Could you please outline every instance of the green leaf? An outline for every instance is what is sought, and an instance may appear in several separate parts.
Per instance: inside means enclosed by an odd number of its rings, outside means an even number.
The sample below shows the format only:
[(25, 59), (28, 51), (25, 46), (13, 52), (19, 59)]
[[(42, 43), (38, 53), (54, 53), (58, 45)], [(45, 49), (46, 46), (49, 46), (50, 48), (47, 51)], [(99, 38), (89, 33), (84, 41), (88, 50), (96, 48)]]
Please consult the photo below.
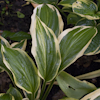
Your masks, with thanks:
[[(57, 80), (58, 84), (62, 90), (66, 95), (68, 97), (79, 99), (86, 94), (91, 92), (97, 88), (92, 84), (88, 82), (84, 81), (81, 81), (74, 77), (63, 71), (57, 76)], [(86, 98), (85, 100), (87, 100)]]
[(18, 18), (24, 18), (26, 16), (24, 14), (19, 11), (17, 11), (17, 14)]
[(81, 18), (81, 17), (73, 13), (70, 13), (67, 18), (67, 24), (76, 24)]
[(64, 7), (61, 9), (65, 12), (67, 12), (71, 13), (72, 12), (72, 8), (68, 7)]
[(3, 60), (1, 52), (1, 43), (0, 46), (0, 67), (1, 69), (6, 71), (11, 74), (9, 70), (8, 70), (3, 62)]
[(59, 71), (63, 70), (73, 63), (75, 61), (84, 54), (85, 51), (91, 42), (93, 37), (96, 35), (97, 31), (98, 30), (94, 27), (84, 26), (77, 26), (69, 29), (67, 29), (60, 34), (58, 38), (60, 46), (61, 58), (62, 60), (61, 65)]
[(38, 4), (55, 4), (59, 1), (57, 0), (27, 0), (25, 1), (32, 2)]
[(27, 44), (27, 40), (23, 40), (19, 42), (15, 42), (11, 44), (11, 47), (14, 48), (19, 48), (25, 51)]
[(24, 39), (31, 39), (31, 38), (30, 34), (27, 33), (22, 31), (14, 33), (14, 32), (7, 31), (3, 31), (2, 36), (6, 38), (8, 37), (12, 40), (16, 41), (20, 41)]
[(78, 100), (80, 99), (70, 98), (66, 97), (62, 99), (58, 99), (61, 100)]
[(8, 41), (4, 38), (1, 36), (0, 37), (0, 42), (1, 40), (0, 47), (0, 67), (2, 71), (6, 71), (9, 76), (14, 84), (14, 81), (11, 73), (8, 68), (7, 68), (3, 62), (3, 60), (1, 52), (1, 44), (6, 46), (9, 47), (10, 47), (10, 45)]
[(99, 47), (97, 48), (99, 48), (95, 53), (95, 54), (99, 54), (100, 52), (100, 44)]
[(48, 5), (43, 4), (41, 5), (40, 5), (34, 9), (34, 11), (32, 17), (32, 21), (34, 21), (37, 15), (39, 17), (41, 21), (47, 25), (47, 26), (53, 30), (57, 37), (58, 37), (58, 36), (63, 30), (63, 21), (61, 16), (58, 10), (57, 11), (57, 7), (56, 9), (53, 5), (47, 4)]
[(79, 25), (88, 26), (96, 26), (96, 21), (94, 20), (90, 20), (83, 18), (79, 20), (76, 24), (76, 26), (81, 26)]
[(97, 0), (98, 11), (99, 10), (100, 12), (100, 0)]
[(78, 0), (62, 0), (59, 2), (59, 6), (60, 5), (67, 7), (72, 7), (72, 4)]
[(8, 41), (4, 38), (1, 36), (0, 37), (0, 44), (4, 45), (8, 47), (10, 47), (10, 45)]
[(75, 13), (81, 16), (82, 17), (84, 17), (90, 20), (99, 19), (100, 19), (100, 12), (98, 12), (98, 8), (96, 4), (92, 1), (88, 0), (77, 0), (74, 4), (73, 2), (72, 8), (74, 13)]
[(84, 54), (87, 55), (92, 55), (100, 53), (100, 24), (97, 25), (98, 33), (97, 34), (93, 39), (91, 43), (87, 49)]
[(60, 66), (61, 60), (59, 47), (59, 43), (53, 31), (49, 28), (37, 17), (36, 18), (33, 22), (32, 20), (32, 22), (30, 31), (32, 36), (32, 53), (36, 61), (39, 71), (39, 73), (41, 77), (42, 78), (46, 81), (48, 82), (54, 79), (54, 78), (58, 72), (58, 70)]
[(81, 99), (82, 100), (100, 100), (100, 89), (98, 89), (90, 93)]
[(15, 100), (13, 96), (9, 94), (1, 93), (0, 96), (0, 100)]
[(98, 97), (93, 100), (100, 100), (100, 94)]
[(33, 93), (33, 97), (34, 96), (36, 92), (39, 87), (40, 82), (40, 78), (39, 78), (37, 69), (32, 59), (28, 56), (26, 52), (22, 50), (17, 48), (17, 49), (12, 48), (8, 48), (4, 46), (2, 46), (1, 50), (3, 57), (3, 61), (4, 63), (11, 72), (12, 72), (14, 79), (15, 84), (20, 88), (24, 90), (28, 93)]
[(13, 97), (14, 95), (15, 100), (22, 100), (23, 98), (21, 94), (16, 88), (12, 87), (8, 89), (10, 90), (7, 91), (7, 93), (12, 95)]

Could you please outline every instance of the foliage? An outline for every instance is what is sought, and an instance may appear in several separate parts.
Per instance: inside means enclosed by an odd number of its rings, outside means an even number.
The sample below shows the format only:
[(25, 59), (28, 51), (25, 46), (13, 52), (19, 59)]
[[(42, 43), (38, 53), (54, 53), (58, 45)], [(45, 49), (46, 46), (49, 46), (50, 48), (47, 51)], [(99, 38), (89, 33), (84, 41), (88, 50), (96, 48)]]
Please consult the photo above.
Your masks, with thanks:
[[(11, 100), (24, 100), (45, 100), (51, 89), (55, 81), (56, 80), (58, 84), (61, 89), (66, 95), (66, 97), (60, 100), (84, 100), (92, 98), (96, 100), (99, 99), (100, 94), (98, 93), (99, 89), (93, 84), (86, 81), (82, 81), (78, 79), (64, 71), (64, 70), (77, 60), (80, 57), (84, 55), (92, 55), (100, 53), (100, 45), (99, 34), (100, 36), (99, 28), (99, 24), (96, 20), (100, 20), (100, 13), (98, 10), (99, 0), (97, 4), (95, 3), (91, 0), (61, 0), (58, 4), (58, 0), (26, 0), (35, 3), (40, 4), (40, 5), (35, 8), (32, 17), (31, 23), (30, 30), (32, 41), (32, 47), (31, 51), (33, 56), (34, 56), (36, 63), (33, 60), (25, 51), (25, 47), (23, 50), (23, 46), (26, 46), (26, 39), (30, 39), (30, 35), (22, 32), (14, 33), (10, 33), (6, 30), (0, 37), (1, 41), (0, 46), (0, 67), (8, 73), (15, 87), (11, 87), (5, 94), (0, 93), (0, 98), (3, 100), (7, 98)], [(59, 11), (65, 16), (66, 16), (64, 12), (64, 11), (68, 11), (70, 9), (69, 14), (66, 20), (68, 20), (68, 24), (73, 24), (73, 27), (66, 29), (65, 28), (63, 32), (64, 24), (63, 20)], [(8, 37), (12, 40), (18, 40), (18, 42), (17, 43), (9, 44), (9, 42), (4, 38), (6, 38)], [(57, 4), (64, 6), (61, 10)], [(46, 90), (46, 85), (49, 81), (50, 84)], [(91, 75), (95, 75), (97, 72), (93, 73)], [(94, 96), (93, 95), (94, 93), (98, 94)], [(23, 93), (25, 96), (25, 98), (23, 98)], [(87, 75), (88, 76), (91, 74)], [(80, 76), (83, 77), (85, 76)], [(20, 93), (23, 92), (22, 94)]]

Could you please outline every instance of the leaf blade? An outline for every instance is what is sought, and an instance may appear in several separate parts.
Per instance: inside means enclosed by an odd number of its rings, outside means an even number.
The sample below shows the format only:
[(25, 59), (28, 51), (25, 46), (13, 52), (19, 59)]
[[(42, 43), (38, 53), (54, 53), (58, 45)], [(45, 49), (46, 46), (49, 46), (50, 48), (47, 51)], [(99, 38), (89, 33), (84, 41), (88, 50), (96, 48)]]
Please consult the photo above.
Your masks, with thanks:
[(23, 98), (21, 94), (16, 88), (12, 87), (8, 89), (7, 92), (7, 93), (12, 95), (13, 97), (14, 95), (15, 100), (22, 100)]
[(97, 31), (97, 29), (93, 27), (85, 26), (77, 26), (75, 27), (74, 27), (70, 29), (68, 29), (64, 31), (60, 34), (58, 38), (60, 46), (61, 57), (62, 59), (61, 65), (59, 71), (62, 71), (63, 70), (73, 63), (77, 59), (82, 56), (87, 48), (91, 42), (93, 37), (96, 35)]
[(77, 2), (73, 3), (72, 8), (74, 13), (75, 13), (81, 16), (82, 17), (84, 17), (90, 20), (99, 19), (100, 19), (100, 12), (98, 12), (98, 8), (96, 4), (92, 1), (86, 0), (78, 0)]
[(14, 79), (15, 84), (20, 88), (28, 92), (29, 93), (33, 93), (33, 95), (35, 94), (39, 86), (40, 82), (40, 78), (39, 78), (37, 70), (35, 65), (31, 58), (26, 54), (23, 50), (19, 49), (8, 48), (4, 46), (2, 46), (2, 49), (3, 61), (8, 69), (12, 72)]
[[(44, 79), (46, 81), (50, 81), (54, 78), (57, 73), (60, 66), (61, 60), (60, 54), (59, 43), (53, 31), (49, 28), (37, 17), (36, 18), (35, 23), (31, 23), (35, 25), (32, 25), (30, 31), (31, 31), (32, 39), (32, 51), (31, 51), (33, 55), (35, 58), (39, 71), (40, 77)], [(53, 60), (54, 58), (55, 60), (55, 61)]]
[(13, 96), (9, 94), (1, 93), (0, 95), (0, 99), (3, 100), (15, 100)]
[(92, 84), (88, 82), (84, 81), (81, 81), (72, 76), (67, 73), (63, 71), (57, 76), (57, 81), (59, 85), (62, 90), (66, 95), (67, 97), (76, 98), (74, 99), (79, 99), (86, 94), (90, 92), (91, 92), (97, 88)]
[(34, 9), (34, 12), (32, 16), (33, 21), (34, 21), (36, 16), (38, 16), (42, 22), (44, 22), (48, 27), (52, 29), (57, 37), (58, 37), (58, 36), (63, 30), (63, 25), (64, 27), (63, 22), (63, 21), (61, 16), (59, 12), (55, 6), (54, 8), (54, 6), (49, 4), (45, 5), (46, 4), (42, 4), (38, 6)]

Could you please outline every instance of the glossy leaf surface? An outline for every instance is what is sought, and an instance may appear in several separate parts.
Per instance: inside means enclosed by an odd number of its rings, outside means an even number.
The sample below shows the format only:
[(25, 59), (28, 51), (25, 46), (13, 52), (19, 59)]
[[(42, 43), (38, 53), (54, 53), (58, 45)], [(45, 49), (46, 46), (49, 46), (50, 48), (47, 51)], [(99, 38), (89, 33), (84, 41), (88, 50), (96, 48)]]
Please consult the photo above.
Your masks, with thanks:
[(100, 53), (100, 24), (97, 25), (98, 33), (97, 34), (93, 39), (91, 43), (87, 49), (84, 54), (87, 55), (92, 55)]
[(96, 35), (97, 31), (97, 29), (93, 27), (85, 26), (77, 26), (69, 29), (67, 29), (60, 34), (58, 38), (60, 46), (61, 57), (62, 61), (61, 64), (60, 69), (59, 71), (63, 70), (73, 63), (75, 61), (84, 54), (85, 51), (91, 42), (93, 37)]
[(11, 44), (11, 47), (14, 48), (19, 48), (23, 50), (25, 50), (27, 45), (27, 40), (23, 40), (19, 42), (15, 42)]
[(62, 5), (68, 7), (72, 7), (72, 4), (78, 0), (61, 0), (59, 4), (60, 5)]
[(36, 61), (39, 71), (39, 73), (41, 77), (42, 78), (46, 81), (51, 81), (56, 75), (60, 66), (61, 60), (60, 54), (59, 43), (53, 31), (49, 28), (48, 28), (37, 16), (35, 20), (33, 19), (31, 19), (35, 21), (34, 22), (32, 21), (31, 27), (30, 31), (32, 36), (32, 53)]
[(16, 100), (22, 100), (23, 98), (21, 94), (16, 88), (12, 87), (8, 89), (7, 93), (12, 95), (15, 99)]
[(91, 20), (98, 19), (100, 19), (100, 12), (98, 12), (98, 8), (96, 4), (92, 1), (88, 0), (77, 0), (74, 4), (73, 2), (72, 9), (73, 7), (73, 12), (81, 16), (82, 17), (84, 17)]
[(58, 10), (52, 5), (48, 4), (49, 5), (42, 4), (38, 6), (34, 9), (34, 11), (32, 17), (32, 21), (34, 21), (36, 16), (38, 16), (42, 22), (44, 22), (47, 26), (53, 30), (57, 37), (58, 37), (58, 36), (63, 30), (63, 21), (61, 16)]
[(58, 84), (62, 90), (66, 95), (67, 96), (73, 98), (79, 99), (86, 94), (91, 92), (97, 88), (92, 84), (88, 82), (84, 81), (81, 81), (72, 76), (67, 73), (63, 71), (57, 76), (57, 80)]
[(0, 96), (0, 100), (15, 100), (13, 96), (9, 94), (1, 93)]
[(59, 1), (57, 0), (25, 0), (31, 2), (38, 4), (55, 4)]
[(4, 46), (2, 46), (2, 49), (3, 61), (9, 70), (12, 72), (14, 79), (15, 84), (20, 88), (24, 90), (29, 93), (33, 93), (33, 95), (35, 94), (39, 86), (40, 82), (40, 78), (39, 78), (37, 70), (35, 65), (33, 61), (27, 54), (27, 53), (20, 49), (16, 49), (8, 48)]
[(11, 73), (8, 68), (7, 68), (3, 62), (3, 60), (1, 52), (1, 45), (3, 45), (9, 47), (10, 47), (10, 45), (8, 41), (4, 38), (1, 36), (0, 37), (0, 43), (1, 41), (0, 46), (0, 67), (2, 71), (6, 71), (7, 73), (10, 77), (13, 83), (13, 78)]
[(90, 93), (81, 99), (82, 100), (100, 100), (100, 89), (98, 89)]
[(1, 43), (0, 46), (0, 67), (2, 71), (6, 71), (8, 74), (9, 76), (10, 74), (10, 78), (13, 80), (12, 74), (11, 73), (8, 68), (7, 68), (3, 62), (3, 60), (1, 52)]

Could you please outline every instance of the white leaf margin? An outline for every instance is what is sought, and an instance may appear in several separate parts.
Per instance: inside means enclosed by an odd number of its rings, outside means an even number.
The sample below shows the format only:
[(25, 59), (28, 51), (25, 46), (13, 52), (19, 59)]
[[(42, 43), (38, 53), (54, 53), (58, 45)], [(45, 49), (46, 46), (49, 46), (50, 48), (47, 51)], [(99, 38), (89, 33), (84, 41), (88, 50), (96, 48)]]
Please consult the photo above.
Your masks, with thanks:
[(90, 99), (88, 100), (93, 100), (97, 98), (99, 95), (100, 97), (100, 89), (99, 89), (95, 90), (95, 91), (90, 93), (81, 99), (82, 100), (87, 100)]

